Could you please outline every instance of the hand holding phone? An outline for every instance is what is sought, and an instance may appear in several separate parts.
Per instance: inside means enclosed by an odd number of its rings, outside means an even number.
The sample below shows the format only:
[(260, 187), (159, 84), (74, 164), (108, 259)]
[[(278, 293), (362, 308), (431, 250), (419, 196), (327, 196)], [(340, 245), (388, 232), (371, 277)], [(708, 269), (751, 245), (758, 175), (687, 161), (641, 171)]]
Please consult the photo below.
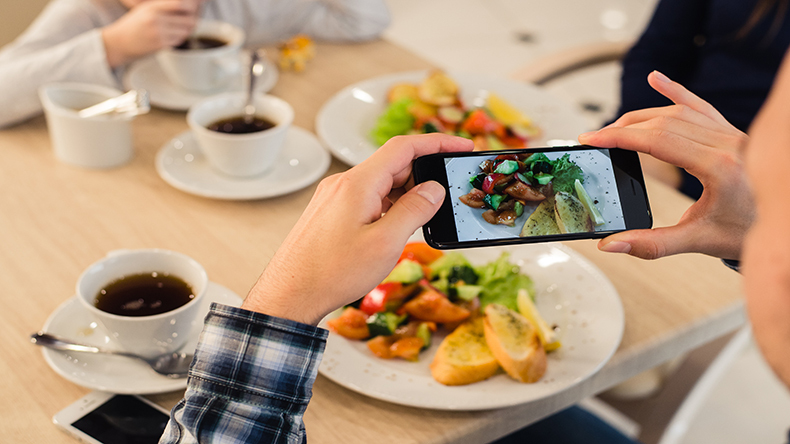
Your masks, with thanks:
[(443, 249), (578, 239), (601, 238), (620, 231), (652, 227), (652, 219), (638, 156), (633, 152), (617, 149), (603, 149), (587, 146), (574, 146), (518, 150), (433, 154), (415, 160), (413, 173), (416, 183), (435, 179), (447, 189), (445, 200), (436, 215), (423, 228), (426, 241), (434, 247)]
[(161, 407), (139, 396), (119, 395), (96, 391), (89, 394), (62, 410), (53, 417), (53, 422), (65, 431), (83, 442), (91, 444), (157, 444), (169, 419), (169, 412)]

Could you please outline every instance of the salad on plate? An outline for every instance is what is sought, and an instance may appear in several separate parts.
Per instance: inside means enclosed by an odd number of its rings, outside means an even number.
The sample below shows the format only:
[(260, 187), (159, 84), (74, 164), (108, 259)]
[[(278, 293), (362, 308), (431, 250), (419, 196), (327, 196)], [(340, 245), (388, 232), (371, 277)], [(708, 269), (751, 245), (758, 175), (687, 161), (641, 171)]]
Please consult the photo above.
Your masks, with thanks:
[(420, 242), (407, 244), (397, 265), (381, 284), (355, 303), (343, 308), (339, 315), (327, 321), (329, 330), (351, 340), (366, 341), (368, 352), (380, 358), (419, 361), (421, 351), (429, 348), (436, 335), (445, 335), (430, 366), (433, 378), (444, 385), (464, 385), (484, 380), (503, 370), (514, 379), (521, 382), (535, 382), (543, 376), (547, 363), (546, 354), (561, 347), (553, 328), (545, 322), (535, 307), (532, 279), (511, 262), (507, 253), (484, 265), (474, 266), (460, 253), (443, 253)]
[(470, 106), (461, 100), (459, 85), (443, 71), (433, 71), (419, 83), (398, 83), (389, 88), (387, 95), (387, 107), (379, 117), (370, 134), (371, 141), (377, 146), (381, 146), (392, 137), (400, 135), (440, 132), (472, 139), (475, 144), (475, 150), (495, 150), (528, 146), (530, 140), (539, 136), (541, 132), (539, 128), (532, 120), (495, 93), (489, 92), (486, 97), (481, 97)]

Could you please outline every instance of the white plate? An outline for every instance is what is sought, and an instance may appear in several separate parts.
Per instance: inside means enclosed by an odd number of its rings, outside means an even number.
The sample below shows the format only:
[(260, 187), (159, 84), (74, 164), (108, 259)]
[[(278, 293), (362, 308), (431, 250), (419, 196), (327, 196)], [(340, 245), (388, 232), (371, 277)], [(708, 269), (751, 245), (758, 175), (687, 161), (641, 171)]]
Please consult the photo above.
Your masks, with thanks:
[(504, 251), (509, 251), (511, 260), (533, 279), (537, 293), (536, 305), (548, 323), (558, 325), (562, 348), (548, 355), (548, 368), (542, 379), (533, 384), (518, 383), (504, 374), (500, 374), (481, 382), (463, 386), (444, 386), (432, 378), (429, 368), (442, 337), (436, 335), (430, 348), (421, 353), (419, 362), (414, 363), (401, 360), (386, 360), (375, 357), (367, 348), (365, 342), (349, 340), (330, 332), (324, 357), (319, 369), (321, 374), (346, 388), (377, 399), (414, 407), (443, 410), (482, 410), (499, 408), (526, 403), (554, 395), (592, 376), (608, 361), (619, 345), (624, 330), (624, 315), (620, 298), (612, 284), (602, 272), (578, 253), (560, 244), (531, 244), (520, 246), (460, 250), (473, 264), (482, 264), (495, 259)]
[[(357, 165), (377, 150), (369, 135), (386, 106), (386, 95), (390, 87), (400, 82), (419, 83), (427, 76), (428, 71), (412, 71), (379, 77), (360, 82), (341, 90), (323, 105), (316, 118), (316, 132), (333, 154), (348, 165)], [(541, 136), (530, 142), (530, 147), (547, 146), (551, 140), (568, 140), (575, 141), (578, 135), (588, 130), (584, 117), (568, 103), (537, 86), (506, 79), (476, 74), (450, 72), (449, 74), (459, 85), (462, 99), (467, 106), (471, 106), (487, 96), (489, 92), (494, 92), (531, 118), (542, 130)]]
[(291, 126), (286, 137), (285, 145), (271, 172), (249, 178), (235, 178), (215, 171), (200, 150), (192, 131), (186, 131), (178, 135), (166, 143), (156, 156), (155, 164), (158, 174), (170, 185), (185, 192), (205, 197), (229, 200), (246, 200), (267, 198), (287, 194), (308, 186), (321, 178), (328, 169), (332, 158), (314, 135), (308, 131), (298, 127)]
[[(479, 165), (482, 159), (475, 157), (461, 157), (450, 160), (446, 166), (448, 176), (456, 185), (449, 187), (459, 241), (511, 238), (519, 237), (523, 225), (538, 205), (527, 202), (523, 215), (517, 218), (514, 226), (494, 225), (485, 221), (481, 216), (486, 209), (475, 209), (464, 204), (458, 199), (472, 190), (468, 183), (469, 177), (480, 172)], [(582, 169), (584, 176), (584, 188), (588, 193), (605, 220), (603, 225), (595, 227), (596, 231), (616, 230), (626, 228), (610, 158), (602, 151), (594, 150), (592, 151), (570, 151), (571, 159)], [(562, 156), (562, 152), (548, 152), (547, 157), (553, 160)]]
[[(160, 108), (177, 111), (186, 111), (195, 103), (205, 98), (221, 93), (242, 91), (244, 87), (242, 74), (240, 73), (230, 80), (228, 85), (225, 89), (202, 92), (191, 91), (174, 84), (168, 79), (155, 58), (149, 57), (132, 64), (124, 75), (124, 86), (129, 89), (146, 89), (150, 95), (150, 101), (152, 105)], [(276, 65), (267, 59), (266, 74), (256, 83), (256, 91), (265, 93), (271, 90), (278, 81), (279, 75)]]
[[(65, 352), (44, 348), (42, 352), (46, 361), (55, 372), (71, 382), (95, 390), (125, 394), (149, 394), (169, 392), (184, 389), (188, 378), (171, 379), (157, 373), (144, 363), (133, 359), (113, 356), (74, 352)], [(111, 337), (80, 304), (75, 297), (69, 299), (57, 308), (45, 323), (43, 331), (74, 339), (84, 343), (113, 349), (118, 348)], [(204, 319), (209, 310), (210, 302), (218, 302), (226, 305), (239, 306), (243, 299), (222, 285), (210, 282), (198, 317), (194, 320), (190, 339), (181, 351), (194, 351), (201, 333)]]

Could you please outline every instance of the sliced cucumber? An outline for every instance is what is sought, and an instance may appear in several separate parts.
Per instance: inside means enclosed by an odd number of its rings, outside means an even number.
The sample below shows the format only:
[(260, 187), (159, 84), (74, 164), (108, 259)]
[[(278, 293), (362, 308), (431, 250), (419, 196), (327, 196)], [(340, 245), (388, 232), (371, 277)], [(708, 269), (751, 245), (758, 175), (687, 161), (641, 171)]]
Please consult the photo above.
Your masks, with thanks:
[(388, 336), (393, 334), (398, 326), (406, 319), (407, 315), (398, 316), (394, 313), (388, 312), (378, 312), (368, 318), (367, 323), (370, 334), (371, 337), (380, 336)]
[(499, 173), (507, 175), (516, 172), (518, 169), (518, 162), (511, 160), (503, 160), (499, 163), (498, 163), (494, 171), (495, 173)]

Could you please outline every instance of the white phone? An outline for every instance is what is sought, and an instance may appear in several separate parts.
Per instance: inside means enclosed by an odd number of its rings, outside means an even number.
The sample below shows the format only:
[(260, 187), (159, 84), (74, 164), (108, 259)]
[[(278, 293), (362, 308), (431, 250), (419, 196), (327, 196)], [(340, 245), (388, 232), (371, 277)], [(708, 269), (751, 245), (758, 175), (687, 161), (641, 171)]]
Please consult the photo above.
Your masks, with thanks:
[(90, 444), (157, 444), (169, 419), (168, 411), (140, 396), (115, 394), (95, 391), (85, 396), (53, 416), (53, 422), (67, 432), (81, 441)]

